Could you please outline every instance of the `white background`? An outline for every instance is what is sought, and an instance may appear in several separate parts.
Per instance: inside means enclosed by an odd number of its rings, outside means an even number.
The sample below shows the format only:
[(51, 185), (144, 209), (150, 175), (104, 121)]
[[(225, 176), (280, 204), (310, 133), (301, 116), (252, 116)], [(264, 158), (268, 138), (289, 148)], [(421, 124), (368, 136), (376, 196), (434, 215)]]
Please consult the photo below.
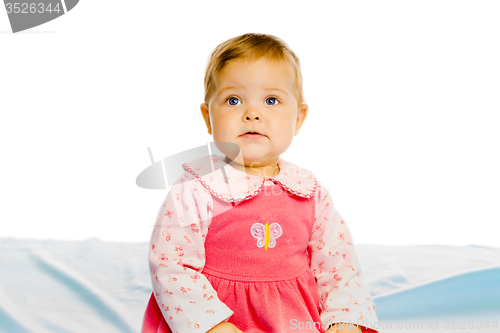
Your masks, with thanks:
[(356, 243), (399, 245), (426, 244), (499, 246), (500, 163), (499, 158), (500, 132), (500, 3), (496, 1), (396, 1), (316, 2), (268, 1), (81, 1), (74, 9), (58, 19), (20, 33), (12, 34), (6, 12), (0, 9), (0, 102), (1, 182), (0, 237), (82, 240), (93, 236), (106, 241), (149, 241), (156, 214), (167, 192), (163, 190), (145, 190), (135, 185), (136, 176), (151, 163), (146, 147), (151, 147), (156, 160), (211, 141), (198, 108), (203, 99), (203, 76), (209, 53), (221, 42), (247, 32), (270, 33), (284, 39), (302, 60), (305, 98), (310, 108), (307, 120), (283, 158), (313, 171), (334, 196), (335, 205), (346, 220)]

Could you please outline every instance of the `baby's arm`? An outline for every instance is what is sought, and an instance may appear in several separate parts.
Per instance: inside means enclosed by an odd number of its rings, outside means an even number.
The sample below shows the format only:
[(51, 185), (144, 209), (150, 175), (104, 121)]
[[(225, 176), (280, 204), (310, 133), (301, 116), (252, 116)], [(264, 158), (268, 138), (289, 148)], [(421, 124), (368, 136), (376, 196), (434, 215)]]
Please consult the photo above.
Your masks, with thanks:
[[(352, 325), (352, 327), (350, 328), (337, 328), (334, 326), (327, 330), (325, 333), (362, 333), (362, 330), (356, 325)], [(348, 327), (348, 325), (345, 326)], [(340, 324), (339, 325), (340, 327)]]
[(171, 188), (159, 211), (151, 239), (148, 257), (152, 284), (155, 297), (165, 320), (173, 332), (206, 332), (232, 315), (233, 311), (220, 301), (216, 292), (205, 276), (201, 272), (205, 264), (204, 242), (212, 215), (209, 206), (213, 203), (207, 197), (201, 184), (188, 173), (184, 173), (179, 182)]
[[(355, 252), (350, 232), (345, 222), (334, 207), (332, 198), (328, 190), (318, 181), (318, 188), (315, 193), (316, 207), (316, 217), (309, 245), (310, 267), (316, 279), (318, 294), (320, 298), (321, 318), (323, 323), (338, 323), (337, 332), (352, 332), (350, 331), (341, 331), (341, 329), (354, 329), (353, 332), (366, 331), (366, 326), (370, 327), (378, 321), (375, 311), (375, 306), (368, 291), (363, 282), (361, 268)], [(339, 324), (345, 322), (344, 328)], [(358, 324), (358, 329), (353, 325)]]

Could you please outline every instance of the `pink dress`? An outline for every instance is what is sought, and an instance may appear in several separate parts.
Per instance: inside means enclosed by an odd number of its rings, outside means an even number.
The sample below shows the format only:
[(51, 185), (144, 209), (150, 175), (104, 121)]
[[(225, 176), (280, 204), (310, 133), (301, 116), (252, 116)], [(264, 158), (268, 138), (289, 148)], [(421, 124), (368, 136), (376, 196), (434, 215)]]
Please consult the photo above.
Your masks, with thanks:
[[(280, 173), (273, 178), (266, 179), (246, 174), (227, 165), (222, 169), (200, 177), (206, 167), (201, 160), (183, 165), (186, 172), (180, 179), (179, 184), (173, 187), (160, 211), (152, 237), (149, 255), (153, 290), (144, 318), (142, 332), (205, 332), (225, 319), (246, 333), (324, 332), (329, 324), (337, 322), (372, 323), (377, 321), (373, 302), (361, 279), (361, 272), (347, 227), (334, 208), (328, 192), (309, 171), (279, 159)], [(219, 157), (212, 156), (212, 162), (221, 162)]]

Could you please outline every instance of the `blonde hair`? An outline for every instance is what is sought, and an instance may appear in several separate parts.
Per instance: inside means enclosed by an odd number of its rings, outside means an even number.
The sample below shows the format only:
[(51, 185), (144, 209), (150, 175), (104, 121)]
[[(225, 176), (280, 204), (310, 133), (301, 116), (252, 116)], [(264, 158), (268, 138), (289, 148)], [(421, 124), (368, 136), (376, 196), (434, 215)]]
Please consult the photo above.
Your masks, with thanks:
[(295, 87), (298, 103), (299, 105), (305, 103), (303, 95), (302, 80), (302, 76), (299, 58), (297, 56), (283, 40), (275, 36), (267, 34), (252, 33), (248, 33), (230, 39), (218, 45), (212, 52), (209, 59), (205, 74), (204, 83), (205, 94), (204, 99), (207, 104), (215, 88), (217, 76), (230, 61), (254, 61), (262, 58), (277, 62), (287, 63), (291, 65), (295, 78)]

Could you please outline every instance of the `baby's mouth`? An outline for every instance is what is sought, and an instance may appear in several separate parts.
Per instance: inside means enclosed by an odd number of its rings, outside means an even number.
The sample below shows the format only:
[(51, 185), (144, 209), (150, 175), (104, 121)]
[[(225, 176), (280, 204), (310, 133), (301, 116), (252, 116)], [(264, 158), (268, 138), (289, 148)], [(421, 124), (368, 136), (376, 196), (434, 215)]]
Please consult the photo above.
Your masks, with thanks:
[(249, 135), (256, 135), (265, 136), (265, 135), (255, 131), (251, 131), (244, 133), (240, 136)]
[(265, 135), (255, 132), (248, 132), (241, 135), (239, 136), (246, 138), (254, 139), (266, 137)]

